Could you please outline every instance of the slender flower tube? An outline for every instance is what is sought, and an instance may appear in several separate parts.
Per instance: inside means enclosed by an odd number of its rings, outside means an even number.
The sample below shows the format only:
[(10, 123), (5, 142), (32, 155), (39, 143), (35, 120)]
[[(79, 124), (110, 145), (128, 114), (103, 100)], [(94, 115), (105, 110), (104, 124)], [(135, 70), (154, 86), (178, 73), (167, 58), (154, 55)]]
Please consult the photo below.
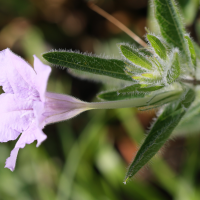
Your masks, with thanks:
[(137, 107), (150, 105), (156, 102), (159, 102), (163, 99), (169, 101), (177, 97), (178, 93), (173, 94), (173, 92), (166, 95), (144, 98), (110, 102), (87, 103), (68, 95), (47, 92), (46, 89), (49, 76), (51, 72), (51, 68), (49, 66), (45, 65), (34, 55), (34, 69), (20, 57), (14, 54), (9, 48), (0, 52), (0, 83), (5, 93), (0, 95), (0, 142), (5, 142), (19, 138), (14, 148), (11, 152), (10, 156), (6, 161), (5, 167), (10, 169), (12, 171), (14, 170), (19, 149), (24, 148), (26, 144), (29, 144), (37, 140), (37, 148), (47, 137), (42, 130), (45, 125), (69, 119), (84, 111), (92, 109), (105, 109), (129, 107)]

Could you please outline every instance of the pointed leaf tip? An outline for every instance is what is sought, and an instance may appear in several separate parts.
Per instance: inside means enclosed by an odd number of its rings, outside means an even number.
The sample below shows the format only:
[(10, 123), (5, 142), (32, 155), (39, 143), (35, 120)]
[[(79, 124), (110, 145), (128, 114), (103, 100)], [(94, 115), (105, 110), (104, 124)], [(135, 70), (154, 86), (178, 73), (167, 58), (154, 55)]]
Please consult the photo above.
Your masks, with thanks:
[(126, 184), (129, 179), (129, 177), (127, 177), (123, 183), (125, 186)]
[(134, 159), (129, 168), (127, 174), (125, 178), (125, 182), (130, 178), (136, 174), (161, 148), (170, 136), (172, 132), (186, 112), (186, 108), (188, 108), (192, 103), (194, 101), (195, 93), (192, 89), (187, 88), (183, 94), (182, 93), (183, 97), (182, 100), (180, 100), (174, 103), (169, 104), (164, 110), (163, 112), (158, 118), (156, 122), (153, 126), (150, 132), (147, 136), (145, 140)]

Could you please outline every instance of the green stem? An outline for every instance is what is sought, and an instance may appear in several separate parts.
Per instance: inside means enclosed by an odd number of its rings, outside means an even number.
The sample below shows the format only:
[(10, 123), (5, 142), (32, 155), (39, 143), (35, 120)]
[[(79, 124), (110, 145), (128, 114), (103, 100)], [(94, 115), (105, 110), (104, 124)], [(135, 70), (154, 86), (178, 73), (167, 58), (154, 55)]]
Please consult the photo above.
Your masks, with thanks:
[(89, 108), (94, 109), (113, 109), (120, 108), (137, 107), (141, 107), (147, 105), (148, 100), (150, 100), (150, 98), (136, 98), (134, 99), (126, 100), (114, 101), (98, 102), (89, 103)]

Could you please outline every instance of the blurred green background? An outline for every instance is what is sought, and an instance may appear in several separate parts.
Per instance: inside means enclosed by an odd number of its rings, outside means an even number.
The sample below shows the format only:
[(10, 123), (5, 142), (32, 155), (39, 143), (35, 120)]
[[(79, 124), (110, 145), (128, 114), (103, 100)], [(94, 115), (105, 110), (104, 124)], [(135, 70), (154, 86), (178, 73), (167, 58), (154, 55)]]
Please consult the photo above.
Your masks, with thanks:
[[(0, 144), (0, 200), (135, 200), (200, 200), (200, 138), (199, 134), (200, 128), (191, 131), (183, 137), (176, 137), (168, 142), (160, 152), (147, 167), (143, 168), (138, 175), (124, 186), (123, 181), (126, 170), (143, 139), (153, 117), (155, 117), (156, 110), (141, 112), (134, 109), (127, 109), (92, 111), (86, 112), (68, 121), (46, 126), (44, 131), (49, 138), (37, 149), (35, 143), (28, 145), (19, 152), (16, 168), (14, 172), (4, 168), (5, 161), (14, 146), (16, 141)], [(32, 55), (36, 54), (41, 60), (41, 53), (54, 49), (67, 49), (78, 50), (82, 52), (90, 52), (98, 54), (120, 57), (115, 43), (126, 42), (131, 44), (135, 42), (111, 23), (88, 8), (85, 1), (77, 0), (0, 0), (0, 51), (8, 47), (24, 58), (32, 65), (33, 61)], [(158, 32), (152, 13), (152, 9), (147, 0), (97, 0), (96, 4), (118, 19), (142, 38), (145, 34), (145, 27), (148, 27), (151, 31)], [(71, 75), (66, 71), (54, 67), (48, 85), (48, 91), (70, 94), (85, 101), (96, 101), (95, 94), (105, 89), (102, 84), (79, 79)], [(199, 0), (178, 0), (187, 28), (194, 40), (200, 43), (200, 23)]]

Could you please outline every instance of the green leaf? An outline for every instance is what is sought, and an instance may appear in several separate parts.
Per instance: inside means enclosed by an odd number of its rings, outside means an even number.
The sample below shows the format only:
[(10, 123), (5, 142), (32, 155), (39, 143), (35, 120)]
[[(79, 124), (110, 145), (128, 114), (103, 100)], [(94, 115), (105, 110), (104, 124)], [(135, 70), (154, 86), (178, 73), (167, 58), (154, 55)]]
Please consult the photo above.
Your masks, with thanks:
[(157, 20), (160, 27), (160, 30), (162, 35), (167, 42), (175, 47), (177, 47), (186, 55), (188, 55), (187, 48), (187, 44), (185, 40), (184, 41), (184, 36), (185, 32), (184, 27), (182, 23), (180, 15), (176, 6), (174, 0), (154, 0), (155, 16)]
[(114, 78), (132, 81), (132, 78), (129, 76), (124, 72), (125, 66), (126, 65), (123, 61), (115, 59), (105, 59), (97, 57), (85, 55), (73, 52), (58, 52), (54, 51), (56, 52), (52, 52), (44, 53), (42, 56), (50, 63), (57, 65), (79, 70), (96, 74), (109, 76)]
[(137, 84), (133, 84), (135, 85), (128, 86), (122, 89), (115, 91), (108, 92), (102, 93), (98, 95), (98, 98), (109, 101), (123, 100), (127, 99), (136, 98), (141, 98), (145, 96), (145, 95), (149, 93), (160, 89), (164, 87), (165, 86), (156, 86), (146, 87), (146, 85)]
[(158, 90), (164, 87), (165, 86), (152, 86), (150, 87), (142, 87), (137, 89), (137, 91), (142, 92), (148, 92), (146, 93)]
[(149, 100), (147, 101), (147, 105), (149, 106), (153, 105), (158, 106), (165, 105), (163, 104), (169, 103), (178, 99), (179, 99), (182, 93), (182, 90), (177, 89), (177, 90), (166, 91), (158, 93), (154, 94), (156, 95), (151, 96)]
[(126, 58), (134, 64), (145, 69), (150, 70), (152, 69), (152, 64), (146, 57), (139, 53), (140, 52), (126, 45), (119, 44), (119, 47), (122, 53), (125, 57)]
[[(79, 78), (83, 80), (89, 80), (93, 82), (99, 83), (103, 83), (103, 88), (107, 90), (110, 90), (114, 88), (120, 88), (124, 87), (129, 84), (130, 84), (130, 81), (126, 81), (121, 79), (117, 79), (112, 77), (101, 75), (95, 74), (95, 77), (94, 74), (88, 72), (84, 72), (79, 70), (73, 69), (68, 69), (68, 73), (72, 74), (74, 76)], [(133, 82), (134, 84), (134, 79)]]
[(185, 38), (188, 44), (190, 54), (191, 60), (193, 65), (196, 66), (196, 54), (193, 43), (189, 36), (185, 36)]
[(167, 73), (167, 80), (168, 84), (171, 84), (173, 82), (179, 77), (180, 73), (180, 69), (179, 56), (177, 51), (175, 51), (173, 57), (172, 65), (171, 66)]
[(130, 64), (125, 62), (126, 64), (125, 68), (125, 72), (130, 76), (132, 77), (133, 76), (139, 74), (145, 73), (148, 72), (144, 69), (131, 65)]
[(153, 85), (157, 84), (157, 83), (162, 81), (162, 77), (161, 76), (150, 73), (144, 73), (140, 75), (136, 75), (132, 76), (133, 80), (135, 80), (139, 83), (142, 84)]
[(167, 58), (167, 52), (165, 47), (162, 43), (156, 36), (148, 34), (147, 37), (147, 38), (151, 44), (151, 45), (154, 49), (157, 55), (164, 60), (168, 59)]
[(160, 73), (160, 75), (162, 75), (164, 70), (162, 64), (156, 59), (158, 58), (152, 57), (150, 58), (153, 64), (154, 63), (157, 67), (157, 68)]
[(142, 54), (148, 57), (151, 57), (152, 56), (152, 52), (148, 51), (148, 49), (146, 48), (138, 48), (138, 51)]
[(109, 101), (112, 101), (121, 100), (135, 98), (141, 98), (145, 96), (144, 93), (137, 93), (136, 91), (138, 87), (139, 89), (140, 85), (141, 84), (133, 84), (135, 85), (128, 86), (124, 88), (117, 91), (105, 92), (98, 95), (98, 98)]
[(144, 142), (140, 148), (134, 160), (130, 166), (126, 176), (125, 178), (125, 182), (134, 175), (152, 158), (159, 150), (164, 144), (170, 136), (170, 135), (181, 119), (185, 113), (187, 108), (190, 106), (193, 101), (195, 96), (195, 92), (191, 89), (186, 89), (181, 99), (175, 103), (171, 103), (165, 108), (163, 112), (158, 118)]

